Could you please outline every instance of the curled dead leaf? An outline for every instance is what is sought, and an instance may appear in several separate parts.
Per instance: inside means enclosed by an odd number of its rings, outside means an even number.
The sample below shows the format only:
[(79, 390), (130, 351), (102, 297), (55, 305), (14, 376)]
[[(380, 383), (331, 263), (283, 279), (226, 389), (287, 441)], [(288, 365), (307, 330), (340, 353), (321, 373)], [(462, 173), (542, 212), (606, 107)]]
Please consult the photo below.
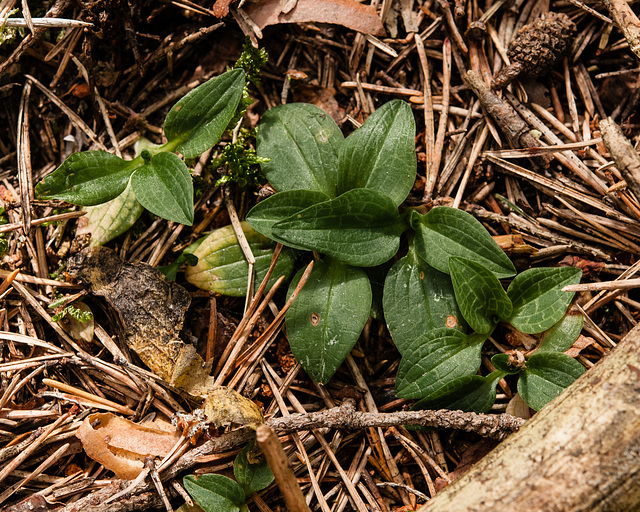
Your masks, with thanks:
[(218, 427), (228, 425), (232, 423), (250, 427), (254, 429), (265, 421), (264, 420), (262, 413), (256, 404), (236, 391), (227, 387), (221, 386), (209, 392), (204, 402), (203, 407), (206, 422), (214, 425)]
[(165, 430), (158, 428), (153, 422), (150, 426), (140, 425), (110, 413), (97, 413), (89, 416), (85, 419), (76, 434), (81, 441), (87, 455), (115, 473), (118, 478), (132, 480), (144, 469), (144, 458), (149, 457), (165, 457), (180, 439), (180, 433), (167, 423), (165, 427), (173, 430)]
[(364, 5), (352, 0), (298, 0), (294, 8), (285, 13), (280, 0), (266, 0), (246, 5), (245, 9), (248, 15), (261, 30), (266, 26), (284, 23), (298, 23), (313, 22), (338, 24), (359, 32), (379, 36), (386, 35), (382, 22), (376, 13), (376, 9), (368, 5)]

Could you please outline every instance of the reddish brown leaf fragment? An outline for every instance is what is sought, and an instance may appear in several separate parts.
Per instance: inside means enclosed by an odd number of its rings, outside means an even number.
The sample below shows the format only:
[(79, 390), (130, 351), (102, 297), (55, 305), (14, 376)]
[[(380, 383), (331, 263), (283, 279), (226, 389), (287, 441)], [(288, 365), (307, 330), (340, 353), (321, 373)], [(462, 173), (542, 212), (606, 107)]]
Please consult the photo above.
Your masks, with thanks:
[(375, 9), (370, 6), (361, 4), (353, 0), (298, 0), (296, 7), (286, 14), (282, 13), (280, 0), (267, 0), (246, 6), (246, 12), (260, 29), (272, 25), (283, 23), (296, 23), (313, 22), (338, 24), (359, 32), (379, 36), (384, 35), (385, 31), (381, 21), (377, 14)]

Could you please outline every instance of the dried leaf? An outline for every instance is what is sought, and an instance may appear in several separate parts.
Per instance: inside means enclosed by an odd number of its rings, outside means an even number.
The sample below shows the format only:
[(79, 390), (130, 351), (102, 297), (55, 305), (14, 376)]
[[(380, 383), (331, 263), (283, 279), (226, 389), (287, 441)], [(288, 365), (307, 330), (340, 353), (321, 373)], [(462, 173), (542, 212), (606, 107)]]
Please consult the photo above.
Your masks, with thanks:
[(595, 343), (595, 339), (581, 335), (580, 335), (577, 340), (573, 343), (572, 347), (563, 353), (573, 358), (575, 358), (579, 355), (582, 350), (586, 348)]
[(216, 0), (212, 8), (213, 13), (215, 17), (221, 18), (227, 16), (229, 12), (229, 5), (235, 0)]
[(140, 263), (134, 264), (123, 262), (114, 251), (105, 247), (90, 247), (80, 252), (69, 260), (67, 270), (70, 275), (76, 277), (89, 284), (94, 294), (105, 298), (118, 313), (123, 323), (127, 344), (154, 373), (169, 383), (172, 379), (176, 362), (184, 345), (178, 337), (190, 299), (188, 292), (178, 284), (168, 281), (160, 271), (148, 265)]
[(284, 14), (281, 9), (281, 0), (267, 0), (246, 6), (246, 12), (260, 29), (270, 25), (285, 23), (296, 23), (313, 22), (338, 24), (365, 34), (372, 34), (378, 36), (385, 35), (385, 31), (381, 21), (373, 7), (361, 4), (353, 0), (298, 0), (296, 7)]
[(262, 413), (255, 403), (232, 389), (225, 387), (219, 387), (209, 392), (204, 402), (203, 407), (205, 417), (207, 422), (219, 427), (228, 425), (232, 423), (250, 427), (254, 429), (264, 422)]
[(525, 419), (529, 419), (531, 416), (531, 412), (530, 408), (517, 392), (511, 399), (507, 405), (506, 411), (504, 411), (508, 414)]
[(158, 428), (153, 423), (149, 426), (137, 424), (109, 413), (97, 413), (87, 417), (78, 430), (76, 435), (81, 441), (86, 454), (112, 471), (120, 478), (129, 480), (137, 477), (144, 467), (144, 458), (149, 457), (165, 457), (180, 439), (180, 433), (176, 430), (169, 431)]

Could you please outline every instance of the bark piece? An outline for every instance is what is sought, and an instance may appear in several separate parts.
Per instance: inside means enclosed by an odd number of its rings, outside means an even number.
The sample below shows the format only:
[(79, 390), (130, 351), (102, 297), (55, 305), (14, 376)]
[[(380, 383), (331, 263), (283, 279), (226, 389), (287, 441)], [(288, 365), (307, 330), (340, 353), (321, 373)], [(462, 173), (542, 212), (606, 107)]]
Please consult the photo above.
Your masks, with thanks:
[(623, 177), (627, 183), (628, 188), (640, 199), (640, 157), (635, 150), (631, 141), (625, 137), (620, 128), (610, 117), (608, 119), (600, 121), (599, 125), (602, 135), (603, 141), (612, 158)]
[[(541, 143), (531, 134), (531, 129), (514, 108), (490, 89), (478, 73), (472, 70), (468, 70), (464, 78), (466, 82), (476, 95), (480, 101), (485, 112), (490, 115), (505, 135), (509, 144), (513, 148), (539, 148)], [(536, 162), (544, 167), (548, 167), (549, 162), (553, 159), (550, 155), (542, 154), (536, 157)]]
[(285, 14), (282, 11), (281, 0), (265, 0), (255, 3), (246, 5), (245, 9), (248, 15), (261, 30), (267, 26), (282, 23), (295, 23), (314, 22), (338, 24), (359, 32), (379, 36), (384, 35), (385, 31), (381, 21), (373, 7), (361, 4), (353, 0), (299, 0), (294, 8)]
[(539, 412), (516, 433), (503, 442), (469, 471), (419, 510), (423, 512), (445, 511), (456, 512), (523, 510), (528, 512), (623, 511), (640, 510), (640, 373), (640, 326), (633, 329), (613, 351)]

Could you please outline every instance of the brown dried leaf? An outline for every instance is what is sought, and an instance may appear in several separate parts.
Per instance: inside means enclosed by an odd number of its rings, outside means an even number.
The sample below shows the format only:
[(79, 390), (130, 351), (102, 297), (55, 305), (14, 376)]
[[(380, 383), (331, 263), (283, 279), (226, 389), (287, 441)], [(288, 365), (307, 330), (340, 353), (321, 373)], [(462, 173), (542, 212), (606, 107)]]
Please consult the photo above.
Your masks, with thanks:
[(519, 394), (520, 393), (516, 393), (511, 399), (507, 405), (505, 412), (510, 415), (525, 419), (529, 419), (531, 416), (531, 411), (529, 407)]
[(216, 0), (216, 1), (212, 8), (212, 11), (215, 17), (221, 18), (227, 16), (229, 12), (229, 5), (235, 0)]
[(374, 8), (370, 6), (361, 4), (353, 0), (298, 0), (296, 7), (285, 14), (281, 11), (281, 0), (266, 0), (253, 4), (247, 5), (245, 9), (247, 13), (258, 27), (262, 29), (267, 26), (283, 23), (296, 23), (313, 22), (338, 24), (359, 32), (379, 36), (385, 35), (384, 27)]
[(137, 477), (144, 467), (144, 458), (149, 457), (165, 457), (180, 439), (180, 433), (174, 429), (172, 431), (162, 430), (153, 426), (140, 425), (109, 413), (97, 413), (87, 417), (78, 430), (76, 435), (81, 441), (87, 455), (115, 473), (118, 478), (131, 480)]
[(204, 402), (203, 409), (205, 416), (207, 422), (219, 427), (228, 425), (233, 423), (250, 427), (254, 429), (264, 422), (262, 413), (255, 403), (234, 390), (226, 387), (219, 387), (209, 392)]
[(595, 339), (581, 335), (580, 335), (570, 348), (563, 353), (573, 358), (575, 358), (579, 355), (582, 350), (595, 343)]
[(169, 383), (172, 379), (175, 365), (184, 344), (178, 337), (184, 320), (184, 315), (190, 304), (190, 296), (184, 288), (173, 282), (168, 281), (160, 271), (148, 265), (140, 263), (134, 264), (123, 262), (113, 250), (105, 247), (90, 247), (80, 252), (69, 260), (67, 271), (70, 275), (76, 277), (89, 284), (94, 294), (105, 298), (118, 313), (124, 327), (127, 344), (154, 373)]

